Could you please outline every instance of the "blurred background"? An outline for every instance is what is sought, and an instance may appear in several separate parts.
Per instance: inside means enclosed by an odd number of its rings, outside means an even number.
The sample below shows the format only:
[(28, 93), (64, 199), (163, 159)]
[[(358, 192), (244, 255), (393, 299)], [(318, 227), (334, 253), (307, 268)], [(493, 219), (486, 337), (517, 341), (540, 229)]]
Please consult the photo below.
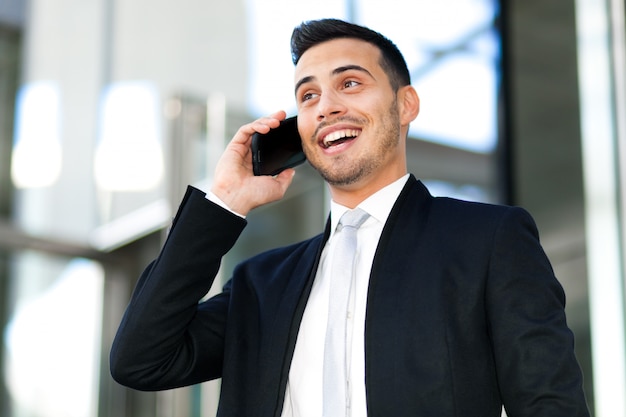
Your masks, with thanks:
[[(0, 0), (0, 328), (0, 415), (10, 417), (207, 417), (215, 414), (220, 381), (159, 393), (139, 393), (113, 383), (108, 371), (108, 355), (111, 342), (139, 272), (156, 255), (187, 184), (208, 189), (216, 159), (239, 125), (280, 109), (295, 115), (289, 41), (292, 28), (304, 20), (333, 16), (366, 25), (393, 39), (404, 53), (421, 100), (421, 112), (411, 129), (408, 147), (409, 169), (438, 195), (524, 206), (538, 222), (543, 244), (566, 291), (569, 324), (576, 336), (576, 350), (584, 372), (586, 396), (595, 417), (626, 417), (626, 370), (624, 288), (624, 219), (626, 124), (626, 62), (624, 0), (439, 0), (320, 0), (316, 2), (293, 0), (126, 0)], [(226, 281), (235, 262), (264, 249), (306, 238), (322, 231), (329, 200), (324, 184), (308, 165), (303, 165), (284, 200), (253, 212), (243, 236), (223, 263), (219, 283)]]

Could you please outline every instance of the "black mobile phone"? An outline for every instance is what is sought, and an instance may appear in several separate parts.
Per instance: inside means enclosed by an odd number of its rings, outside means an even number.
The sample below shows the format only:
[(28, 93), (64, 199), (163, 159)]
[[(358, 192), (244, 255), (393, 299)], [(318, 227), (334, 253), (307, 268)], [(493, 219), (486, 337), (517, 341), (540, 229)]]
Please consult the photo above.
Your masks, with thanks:
[(276, 175), (285, 169), (294, 167), (304, 162), (306, 158), (302, 149), (301, 139), (298, 132), (297, 125), (297, 118), (293, 116), (282, 121), (279, 127), (272, 129), (266, 134), (255, 133), (252, 138), (252, 142), (251, 146), (253, 165), (253, 172), (255, 176), (264, 175)]

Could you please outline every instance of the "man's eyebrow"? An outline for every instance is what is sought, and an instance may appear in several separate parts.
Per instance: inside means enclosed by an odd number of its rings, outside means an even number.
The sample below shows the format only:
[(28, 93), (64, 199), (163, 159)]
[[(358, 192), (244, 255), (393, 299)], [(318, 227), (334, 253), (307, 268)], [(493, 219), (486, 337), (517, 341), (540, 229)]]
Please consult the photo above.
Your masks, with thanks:
[[(361, 66), (357, 65), (346, 65), (334, 69), (331, 73), (333, 75), (337, 75), (347, 71), (353, 70), (360, 71), (365, 73), (371, 77), (374, 78), (372, 74), (365, 68)], [(294, 91), (297, 92), (301, 85), (311, 81), (315, 80), (315, 76), (306, 76), (299, 80), (295, 85)]]
[(314, 80), (316, 78), (312, 76), (306, 76), (299, 80), (295, 85), (294, 91), (296, 94), (301, 85)]
[(332, 75), (337, 75), (344, 72), (352, 70), (360, 71), (365, 73), (371, 77), (374, 78), (372, 74), (365, 68), (361, 66), (354, 64), (352, 65), (348, 65), (339, 67), (332, 71)]

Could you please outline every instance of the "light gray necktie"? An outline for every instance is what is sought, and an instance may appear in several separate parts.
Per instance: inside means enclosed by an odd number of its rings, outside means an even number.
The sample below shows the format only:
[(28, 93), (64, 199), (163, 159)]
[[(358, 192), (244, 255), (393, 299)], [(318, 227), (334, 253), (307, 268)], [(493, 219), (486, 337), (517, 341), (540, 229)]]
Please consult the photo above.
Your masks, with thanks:
[(345, 417), (349, 403), (348, 394), (347, 349), (346, 342), (347, 338), (346, 327), (349, 300), (354, 278), (353, 266), (356, 249), (357, 230), (370, 215), (359, 208), (347, 212), (341, 217), (335, 238), (337, 239), (331, 267), (330, 295), (324, 356), (323, 379), (323, 417)]

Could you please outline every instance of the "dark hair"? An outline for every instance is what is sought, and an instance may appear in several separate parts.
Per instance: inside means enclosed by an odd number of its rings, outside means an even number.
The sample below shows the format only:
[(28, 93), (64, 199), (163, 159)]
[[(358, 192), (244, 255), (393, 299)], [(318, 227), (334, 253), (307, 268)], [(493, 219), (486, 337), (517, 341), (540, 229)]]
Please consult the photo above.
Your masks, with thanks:
[(410, 76), (405, 59), (395, 44), (383, 35), (368, 28), (336, 19), (323, 19), (304, 22), (293, 30), (291, 41), (292, 60), (295, 66), (306, 51), (310, 48), (324, 42), (340, 38), (351, 38), (365, 41), (377, 47), (381, 53), (380, 65), (387, 75), (394, 90), (410, 84)]

